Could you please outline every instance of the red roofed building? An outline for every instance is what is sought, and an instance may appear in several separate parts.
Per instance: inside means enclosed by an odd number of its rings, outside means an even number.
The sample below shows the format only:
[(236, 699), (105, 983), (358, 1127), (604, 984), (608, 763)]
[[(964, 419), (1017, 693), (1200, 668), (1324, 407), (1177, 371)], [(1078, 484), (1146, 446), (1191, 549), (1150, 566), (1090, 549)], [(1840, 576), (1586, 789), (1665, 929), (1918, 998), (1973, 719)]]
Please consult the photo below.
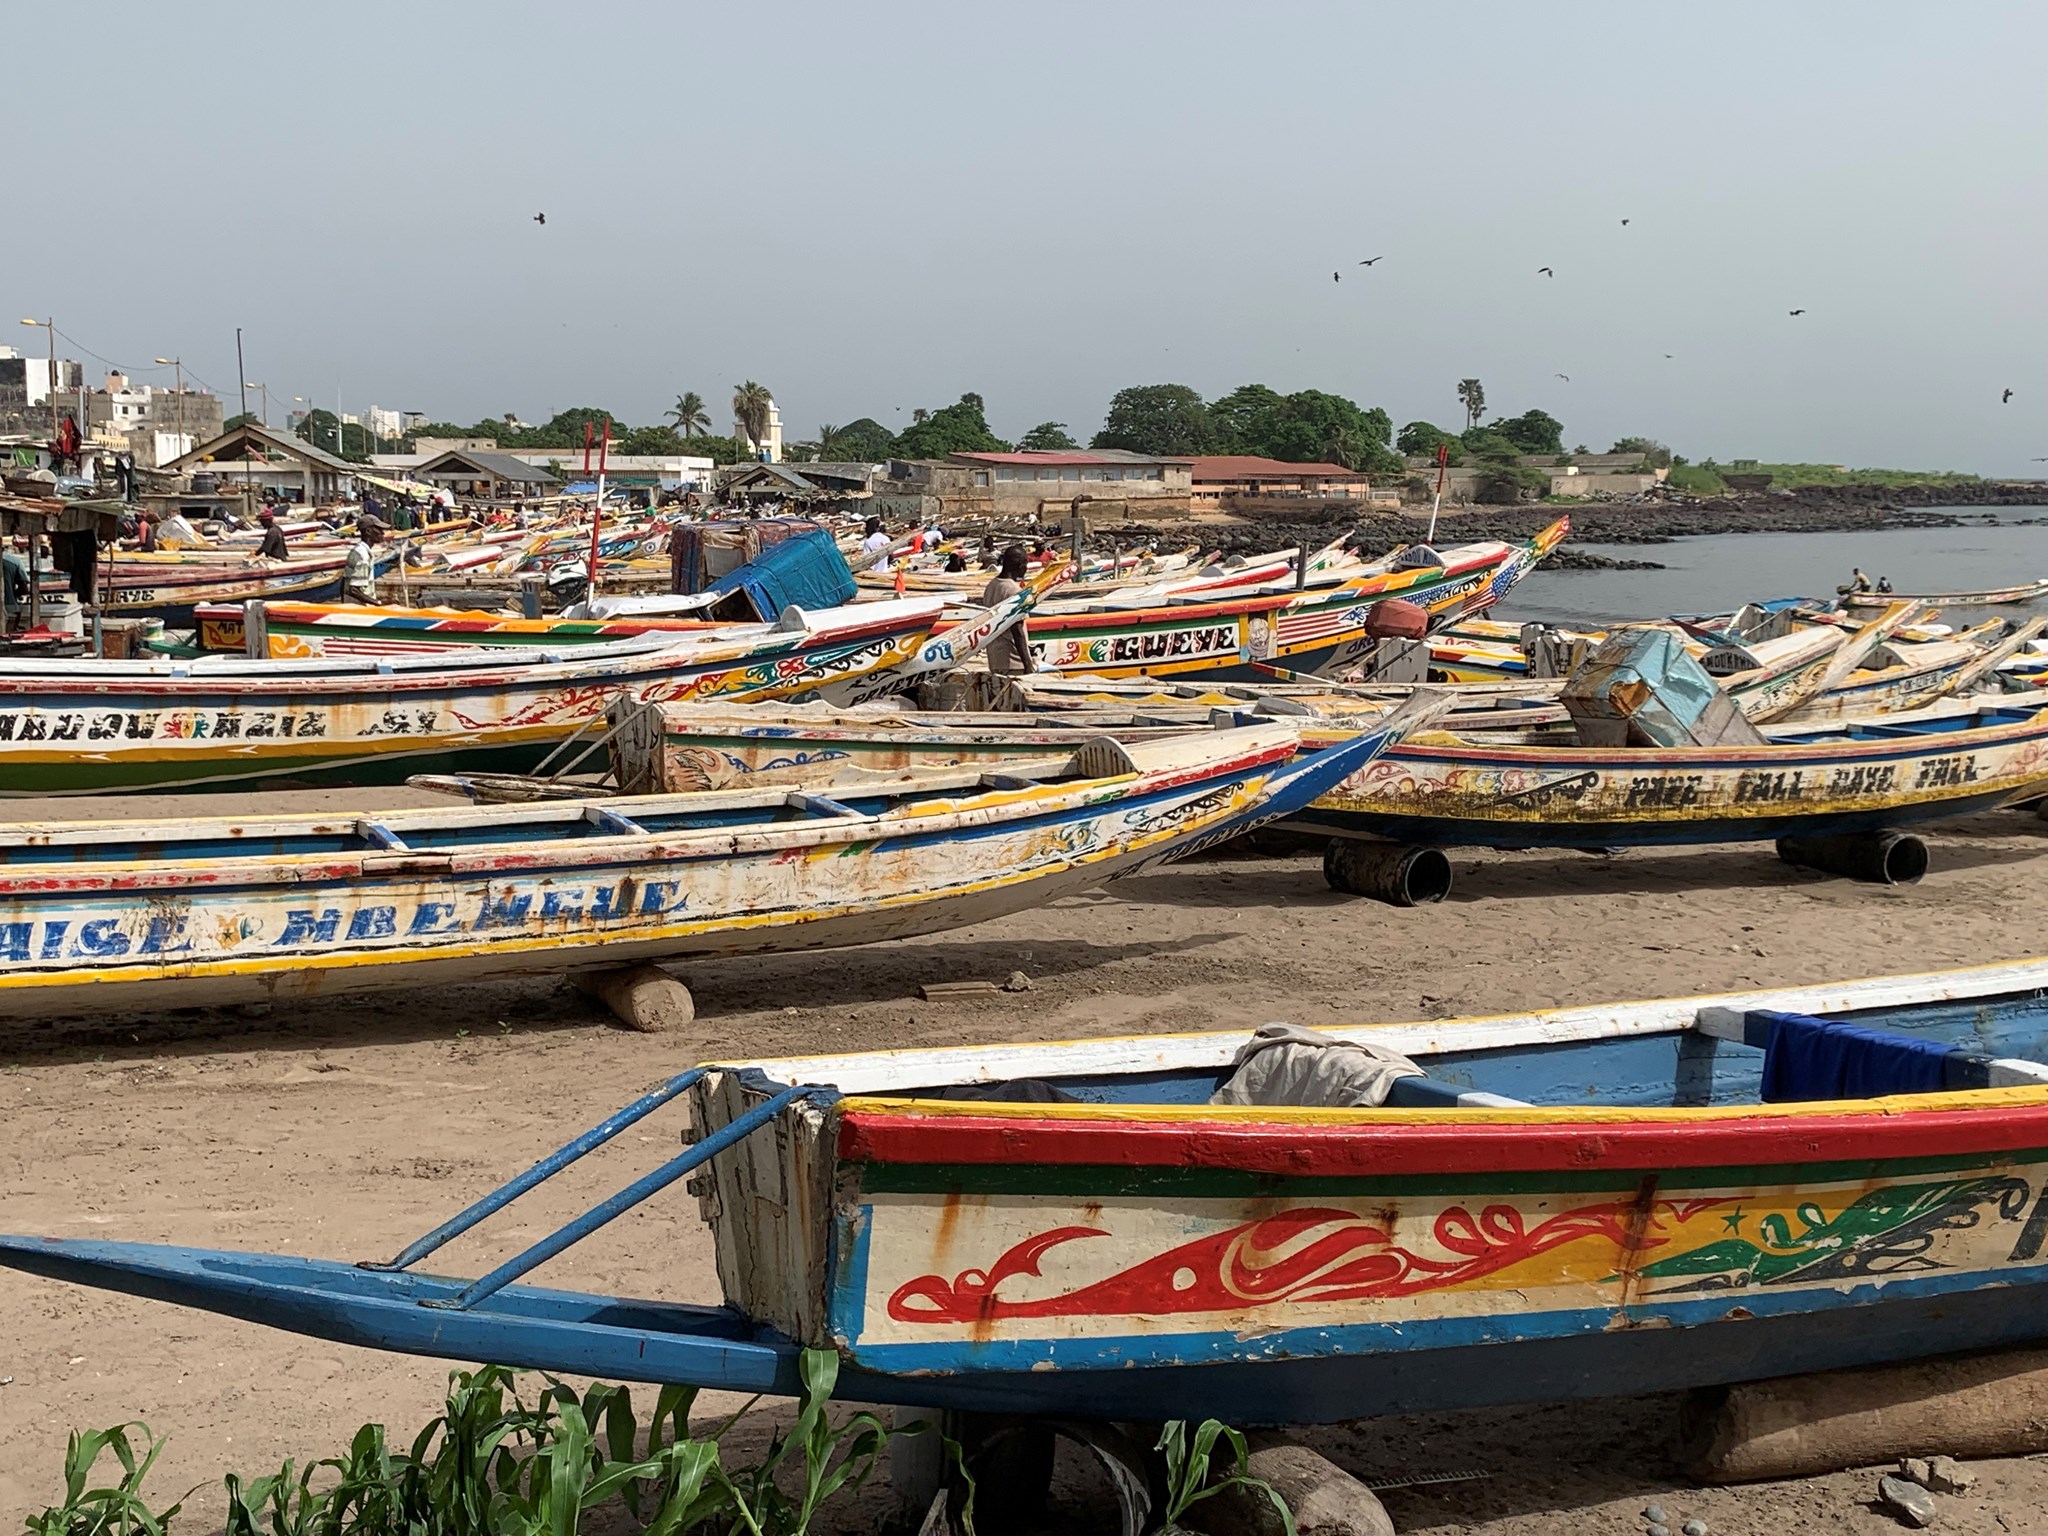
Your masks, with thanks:
[(1370, 477), (1337, 463), (1295, 463), (1248, 455), (1199, 456), (1192, 461), (1191, 500), (1197, 509), (1215, 509), (1236, 498), (1290, 496), (1322, 498), (1340, 497), (1366, 499), (1370, 492)]

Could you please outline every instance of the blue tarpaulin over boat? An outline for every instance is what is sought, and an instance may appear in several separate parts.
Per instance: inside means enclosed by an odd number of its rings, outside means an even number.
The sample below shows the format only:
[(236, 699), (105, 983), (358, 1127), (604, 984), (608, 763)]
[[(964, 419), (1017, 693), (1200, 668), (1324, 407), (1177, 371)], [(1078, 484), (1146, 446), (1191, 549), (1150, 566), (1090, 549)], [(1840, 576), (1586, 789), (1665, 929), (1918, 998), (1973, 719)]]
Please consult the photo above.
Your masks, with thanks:
[(719, 594), (743, 591), (763, 620), (772, 620), (791, 603), (810, 610), (849, 604), (856, 596), (857, 586), (831, 534), (814, 524), (792, 530), (782, 541), (765, 547), (755, 558), (711, 583), (706, 590)]

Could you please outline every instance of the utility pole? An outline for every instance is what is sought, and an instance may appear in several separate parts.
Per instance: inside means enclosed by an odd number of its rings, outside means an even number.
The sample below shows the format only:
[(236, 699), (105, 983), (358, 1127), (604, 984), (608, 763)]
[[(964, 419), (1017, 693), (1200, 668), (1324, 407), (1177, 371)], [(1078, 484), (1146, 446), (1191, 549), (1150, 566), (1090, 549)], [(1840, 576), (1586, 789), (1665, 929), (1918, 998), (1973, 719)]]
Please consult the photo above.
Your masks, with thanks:
[[(237, 377), (241, 387), (239, 393), (240, 414), (246, 418), (246, 391), (248, 384), (242, 346), (242, 327), (236, 327), (237, 353)], [(245, 472), (243, 510), (244, 514), (248, 513), (249, 503), (252, 499), (253, 470), (245, 447), (243, 458)]]

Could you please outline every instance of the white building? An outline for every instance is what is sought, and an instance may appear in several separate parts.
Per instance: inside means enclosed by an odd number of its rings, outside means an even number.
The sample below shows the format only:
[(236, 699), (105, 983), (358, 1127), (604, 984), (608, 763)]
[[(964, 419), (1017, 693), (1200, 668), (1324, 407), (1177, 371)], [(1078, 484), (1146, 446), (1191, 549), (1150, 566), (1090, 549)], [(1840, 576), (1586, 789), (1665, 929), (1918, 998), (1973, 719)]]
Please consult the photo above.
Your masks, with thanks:
[[(48, 357), (26, 356), (10, 346), (0, 346), (0, 400), (20, 390), (19, 403), (31, 407), (47, 404), (50, 398), (53, 364)], [(82, 364), (72, 360), (59, 358), (53, 363), (56, 386), (60, 395), (75, 394), (84, 382)]]
[(413, 414), (372, 405), (365, 414), (364, 420), (371, 434), (378, 439), (398, 438), (405, 434), (405, 419), (408, 414)]

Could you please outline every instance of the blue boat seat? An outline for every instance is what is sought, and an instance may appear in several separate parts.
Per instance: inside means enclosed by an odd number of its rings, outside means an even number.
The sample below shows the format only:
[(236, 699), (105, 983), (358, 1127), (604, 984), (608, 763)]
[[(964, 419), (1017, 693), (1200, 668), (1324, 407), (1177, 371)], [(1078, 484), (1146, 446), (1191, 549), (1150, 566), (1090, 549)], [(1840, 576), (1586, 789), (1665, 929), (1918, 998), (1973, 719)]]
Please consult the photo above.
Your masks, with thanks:
[(1528, 1101), (1466, 1088), (1439, 1078), (1425, 1075), (1398, 1078), (1391, 1086), (1385, 1102), (1388, 1107), (1408, 1108), (1529, 1108)]

